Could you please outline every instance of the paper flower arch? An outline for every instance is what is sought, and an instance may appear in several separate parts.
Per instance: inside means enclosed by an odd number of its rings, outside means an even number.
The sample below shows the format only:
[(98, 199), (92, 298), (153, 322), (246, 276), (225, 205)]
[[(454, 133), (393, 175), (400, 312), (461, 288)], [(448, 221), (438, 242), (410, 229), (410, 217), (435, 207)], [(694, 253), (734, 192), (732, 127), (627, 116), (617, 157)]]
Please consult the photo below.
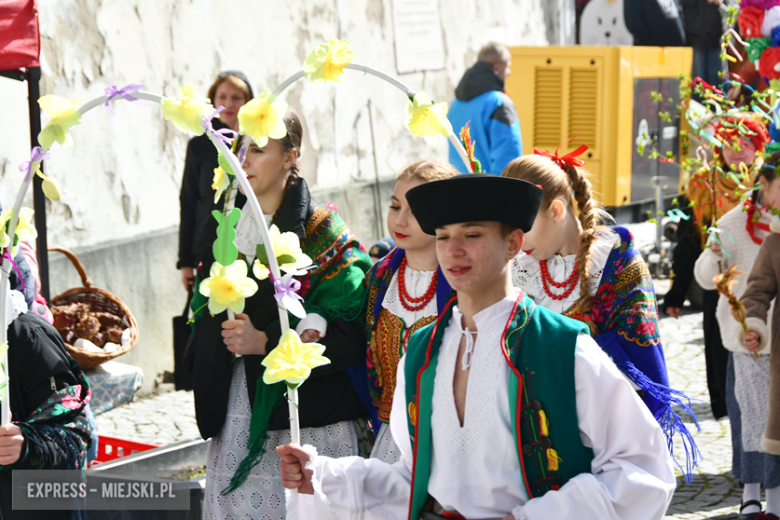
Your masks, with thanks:
[[(300, 318), (306, 314), (299, 295), (300, 283), (295, 277), (303, 275), (312, 260), (302, 252), (298, 237), (292, 233), (282, 233), (274, 226), (267, 228), (262, 210), (237, 157), (227, 146), (237, 137), (233, 131), (214, 129), (210, 120), (220, 112), (189, 82), (179, 89), (177, 100), (143, 91), (141, 82), (121, 87), (111, 85), (105, 89), (105, 94), (83, 105), (51, 95), (42, 97), (38, 102), (51, 119), (38, 136), (41, 146), (33, 149), (30, 160), (19, 167), (26, 175), (13, 207), (0, 215), (4, 232), (0, 236), (0, 246), (4, 249), (3, 268), (0, 272), (0, 315), (5, 315), (5, 294), (12, 250), (19, 240), (33, 237), (35, 232), (31, 225), (32, 211), (20, 207), (34, 174), (42, 177), (45, 195), (56, 202), (61, 192), (56, 181), (45, 176), (40, 168), (41, 161), (49, 159), (49, 148), (55, 144), (68, 145), (74, 143), (69, 131), (81, 122), (83, 114), (102, 105), (111, 116), (110, 101), (120, 99), (136, 104), (159, 103), (164, 117), (180, 130), (197, 135), (207, 135), (219, 152), (219, 167), (215, 169), (212, 187), (215, 191), (215, 199), (241, 185), (247, 196), (248, 208), (260, 224), (262, 243), (251, 269), (257, 280), (271, 278), (278, 306), (282, 335), (279, 345), (270, 351), (264, 360), (266, 385), (284, 380), (288, 386), (292, 442), (300, 442), (297, 401), (297, 389), (309, 376), (312, 369), (330, 362), (324, 355), (325, 347), (315, 343), (303, 343), (298, 335), (289, 325), (288, 311)], [(470, 159), (446, 118), (447, 103), (434, 103), (424, 92), (416, 93), (399, 80), (370, 67), (353, 63), (354, 56), (347, 42), (334, 39), (316, 48), (306, 59), (300, 70), (272, 91), (266, 91), (243, 106), (239, 112), (239, 133), (250, 137), (258, 146), (265, 146), (269, 139), (281, 139), (287, 134), (283, 119), (288, 104), (278, 99), (280, 94), (296, 80), (305, 77), (314, 84), (340, 84), (345, 68), (376, 76), (396, 87), (406, 95), (406, 125), (412, 134), (431, 142), (441, 136), (448, 137), (470, 171)], [(213, 212), (218, 222), (217, 237), (213, 246), (215, 261), (206, 277), (197, 288), (208, 300), (209, 311), (214, 314), (226, 311), (230, 317), (243, 310), (245, 300), (258, 290), (258, 283), (249, 277), (248, 263), (239, 256), (235, 243), (235, 228), (242, 210), (226, 204), (223, 212)], [(2, 424), (8, 422), (8, 384), (2, 388)], [(7, 328), (0, 326), (0, 345), (7, 345)], [(7, 353), (1, 350), (2, 368), (7, 367)], [(244, 156), (246, 140), (239, 155)]]
[[(353, 64), (353, 54), (349, 48), (349, 42), (332, 39), (328, 44), (322, 44), (309, 54), (300, 70), (285, 80), (268, 96), (266, 91), (260, 96), (266, 104), (273, 104), (280, 94), (298, 80), (305, 77), (313, 84), (340, 83), (344, 69), (353, 70), (380, 78), (401, 90), (408, 98), (407, 112), (405, 120), (406, 126), (413, 135), (424, 138), (428, 143), (434, 143), (440, 136), (447, 137), (456, 150), (469, 171), (471, 171), (471, 163), (461, 142), (455, 134), (446, 116), (448, 103), (434, 103), (425, 92), (417, 93), (399, 80), (367, 65)], [(257, 117), (258, 122), (263, 121), (273, 112), (266, 107), (263, 111), (259, 111)], [(258, 133), (260, 137), (272, 137), (266, 133)], [(283, 111), (275, 110), (276, 114), (283, 116)], [(244, 127), (245, 123), (239, 119), (240, 126)], [(250, 133), (256, 141), (255, 135)]]

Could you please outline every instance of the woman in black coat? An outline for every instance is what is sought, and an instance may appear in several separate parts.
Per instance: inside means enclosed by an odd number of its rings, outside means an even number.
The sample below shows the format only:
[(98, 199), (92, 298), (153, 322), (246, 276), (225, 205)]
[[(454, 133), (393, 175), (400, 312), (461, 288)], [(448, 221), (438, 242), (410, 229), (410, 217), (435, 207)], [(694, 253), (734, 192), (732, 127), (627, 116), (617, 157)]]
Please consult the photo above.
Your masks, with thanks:
[[(88, 383), (80, 368), (66, 351), (63, 341), (56, 329), (36, 313), (26, 312), (15, 318), (8, 326), (8, 361), (11, 422), (0, 427), (0, 519), (66, 519), (79, 516), (77, 511), (13, 511), (11, 470), (34, 470), (85, 469), (87, 461), (86, 451), (92, 442), (91, 430), (86, 417), (86, 402), (90, 392)], [(16, 315), (23, 311), (23, 302), (9, 302)]]
[[(222, 208), (223, 202), (214, 203), (214, 191), (212, 187), (214, 169), (218, 166), (217, 151), (206, 134), (192, 138), (188, 145), (180, 197), (181, 211), (181, 218), (179, 244), (179, 257), (177, 268), (181, 270), (182, 283), (186, 291), (190, 288), (194, 280), (194, 270), (202, 260), (203, 249), (211, 246), (202, 240), (204, 227), (212, 222), (211, 210)], [(213, 126), (217, 130), (226, 128), (238, 131), (238, 110), (254, 96), (247, 77), (239, 71), (227, 71), (220, 74), (207, 92), (213, 106), (225, 108), (213, 122)], [(236, 206), (241, 207), (244, 201), (243, 196), (239, 195), (243, 200), (236, 200)]]
[[(281, 231), (297, 234), (302, 251), (312, 259), (313, 269), (297, 275), (307, 316), (299, 321), (292, 316), (291, 323), (303, 341), (324, 344), (329, 364), (312, 369), (310, 377), (298, 390), (301, 440), (332, 456), (369, 455), (371, 440), (363, 398), (371, 402), (367, 391), (361, 396), (355, 369), (365, 370), (365, 336), (363, 320), (366, 289), (363, 282), (371, 263), (368, 254), (338, 215), (312, 200), (306, 181), (297, 175), (302, 129), (299, 118), (290, 110), (283, 118), (287, 133), (282, 139), (271, 139), (262, 147), (250, 141), (242, 167), (267, 219)], [(185, 364), (191, 367), (197, 423), (203, 439), (212, 438), (207, 459), (207, 476), (204, 518), (259, 518), (279, 520), (285, 517), (284, 489), (280, 481), (279, 458), (274, 448), (290, 441), (289, 411), (284, 395), (285, 383), (264, 384), (264, 358), (279, 342), (282, 333), (272, 280), (255, 278), (258, 292), (246, 299), (244, 309), (231, 320), (224, 311), (211, 316), (202, 292), (196, 295), (192, 304), (197, 322), (185, 356)], [(235, 244), (252, 277), (257, 247), (262, 241), (259, 225), (246, 205), (236, 226)], [(212, 249), (207, 247), (199, 273), (200, 283), (206, 285), (213, 259)], [(211, 244), (215, 237), (214, 232), (203, 240)]]

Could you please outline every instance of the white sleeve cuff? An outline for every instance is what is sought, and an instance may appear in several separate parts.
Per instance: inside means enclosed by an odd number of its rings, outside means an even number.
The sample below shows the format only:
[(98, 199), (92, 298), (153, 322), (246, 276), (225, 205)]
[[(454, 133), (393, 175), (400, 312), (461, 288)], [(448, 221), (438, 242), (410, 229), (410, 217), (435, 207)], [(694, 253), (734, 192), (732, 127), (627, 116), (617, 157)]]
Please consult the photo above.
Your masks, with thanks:
[(528, 520), (528, 518), (525, 514), (522, 506), (516, 506), (516, 507), (512, 509), (511, 514), (514, 516), (515, 520)]
[(695, 263), (694, 270), (694, 277), (699, 285), (706, 290), (712, 290), (716, 289), (715, 283), (713, 279), (720, 271), (718, 267), (718, 262), (723, 262), (724, 258), (713, 253), (711, 249), (707, 248), (701, 254)]
[(305, 330), (310, 329), (316, 330), (324, 337), (327, 331), (327, 321), (321, 316), (315, 313), (310, 313), (298, 323), (295, 329), (300, 336)]
[[(302, 495), (297, 495), (296, 499), (292, 499), (288, 490), (286, 490), (286, 498), (288, 510), (288, 517), (294, 516), (290, 513), (297, 512), (296, 518), (317, 518), (317, 520), (338, 520), (340, 516), (350, 516), (337, 505), (332, 504), (327, 495), (322, 489), (322, 475), (329, 461), (327, 457), (318, 455), (316, 448), (310, 445), (306, 445), (302, 448), (309, 453), (311, 457), (305, 468), (312, 471), (312, 484), (314, 491), (312, 496)], [(344, 481), (343, 487), (347, 487)]]
[[(760, 352), (768, 347), (770, 334), (766, 323), (758, 318), (752, 317), (746, 317), (746, 324), (749, 332), (756, 332), (759, 336), (759, 344), (755, 352)], [(739, 343), (744, 347), (744, 338), (745, 334), (742, 327), (738, 327), (737, 331)]]

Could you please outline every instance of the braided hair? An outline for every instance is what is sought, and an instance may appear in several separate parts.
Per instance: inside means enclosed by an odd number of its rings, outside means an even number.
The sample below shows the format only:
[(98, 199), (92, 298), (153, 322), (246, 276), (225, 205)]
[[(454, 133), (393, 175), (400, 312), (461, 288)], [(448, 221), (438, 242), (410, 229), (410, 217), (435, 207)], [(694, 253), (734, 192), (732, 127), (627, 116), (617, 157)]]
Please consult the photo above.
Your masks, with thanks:
[(562, 200), (573, 213), (572, 197), (576, 202), (580, 227), (580, 246), (576, 260), (580, 282), (580, 299), (577, 304), (579, 314), (588, 315), (592, 304), (589, 292), (589, 285), (591, 274), (588, 262), (593, 245), (602, 229), (601, 223), (611, 221), (612, 217), (593, 199), (593, 190), (586, 171), (566, 163), (564, 168), (550, 158), (538, 155), (526, 155), (511, 161), (503, 171), (501, 176), (522, 179), (542, 187), (544, 196), (540, 211), (548, 209), (556, 199)]
[[(294, 111), (288, 110), (282, 118), (286, 128), (286, 135), (279, 140), (282, 145), (284, 153), (296, 150), (300, 153), (302, 140), (303, 132), (299, 117)], [(297, 160), (292, 166), (285, 187), (285, 194), (289, 187), (298, 182), (300, 178), (300, 165)]]

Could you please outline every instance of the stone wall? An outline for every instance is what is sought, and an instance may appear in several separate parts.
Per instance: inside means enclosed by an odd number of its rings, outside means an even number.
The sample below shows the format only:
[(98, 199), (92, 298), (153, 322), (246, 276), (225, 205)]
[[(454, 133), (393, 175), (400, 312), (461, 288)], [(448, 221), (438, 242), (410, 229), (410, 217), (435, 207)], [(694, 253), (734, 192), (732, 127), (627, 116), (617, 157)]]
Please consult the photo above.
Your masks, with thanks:
[[(256, 93), (273, 88), (299, 69), (307, 53), (330, 38), (350, 39), (356, 62), (396, 75), (393, 9), (393, 0), (299, 0), (288, 2), (237, 0), (227, 3), (210, 0), (129, 0), (118, 2), (95, 0), (38, 0), (41, 35), (42, 93), (85, 102), (102, 95), (106, 86), (144, 81), (146, 90), (174, 98), (183, 82), (198, 84), (203, 95), (220, 70), (237, 69), (245, 71)], [(171, 367), (170, 318), (181, 311), (184, 299), (175, 268), (179, 211), (178, 197), (188, 137), (163, 119), (160, 106), (142, 107), (119, 101), (114, 103), (115, 118), (101, 108), (89, 112), (72, 132), (74, 147), (55, 146), (44, 168), (62, 185), (62, 201), (47, 204), (48, 242), (78, 251), (96, 284), (120, 296), (135, 312), (141, 327), (142, 343), (122, 360), (144, 367), (148, 386), (158, 373)], [(342, 85), (316, 87), (302, 80), (287, 90), (284, 98), (302, 119), (304, 130), (302, 157), (303, 174), (321, 202), (334, 202), (351, 228), (368, 245), (378, 237), (372, 180), (381, 177), (384, 213), (395, 172), (411, 161), (427, 158), (446, 160), (447, 146), (444, 139), (432, 147), (403, 127), (407, 101), (403, 93), (376, 78), (347, 70)], [(445, 69), (401, 75), (400, 79), (416, 91), (425, 91), (436, 101), (450, 101), (462, 73), (474, 63), (479, 48), (490, 39), (512, 45), (545, 45), (556, 36), (556, 11), (544, 0), (439, 0), (446, 58)], [(10, 205), (22, 180), (16, 167), (30, 156), (26, 85), (0, 77), (0, 89), (6, 123), (0, 131), (0, 200)], [(74, 271), (52, 254), (51, 295), (78, 284)], [(366, 105), (373, 104), (374, 149)]]
[[(240, 69), (246, 73), (256, 93), (273, 88), (299, 69), (310, 50), (332, 37), (351, 41), (356, 61), (396, 75), (392, 0), (299, 0), (291, 2), (236, 0), (226, 4), (210, 0), (129, 0), (115, 3), (96, 0), (40, 0), (42, 93), (85, 102), (102, 95), (105, 87), (143, 81), (147, 90), (174, 98), (184, 82), (197, 84), (204, 95), (219, 70)], [(48, 207), (51, 240), (74, 248), (135, 237), (177, 225), (179, 217), (178, 196), (188, 136), (163, 119), (160, 106), (141, 107), (117, 100), (113, 118), (101, 108), (89, 112), (72, 132), (74, 147), (56, 146), (46, 168), (63, 186), (63, 200)], [(346, 71), (342, 86), (314, 86), (302, 80), (287, 90), (284, 98), (300, 115), (304, 129), (302, 156), (303, 174), (313, 187), (332, 188), (375, 178), (374, 152), (380, 177), (391, 176), (406, 163), (423, 158), (446, 158), (446, 142), (432, 147), (403, 128), (407, 98), (392, 85), (355, 71)], [(413, 89), (425, 91), (436, 101), (450, 101), (463, 71), (474, 63), (479, 46), (492, 39), (515, 45), (545, 45), (548, 40), (544, 0), (443, 0), (439, 2), (447, 64), (442, 70), (405, 74), (399, 78)], [(29, 157), (26, 86), (0, 77), (0, 89), (7, 124), (0, 130), (0, 191), (4, 202), (13, 198), (21, 181), (16, 166)], [(366, 109), (369, 98), (373, 102), (376, 151), (372, 146)]]

